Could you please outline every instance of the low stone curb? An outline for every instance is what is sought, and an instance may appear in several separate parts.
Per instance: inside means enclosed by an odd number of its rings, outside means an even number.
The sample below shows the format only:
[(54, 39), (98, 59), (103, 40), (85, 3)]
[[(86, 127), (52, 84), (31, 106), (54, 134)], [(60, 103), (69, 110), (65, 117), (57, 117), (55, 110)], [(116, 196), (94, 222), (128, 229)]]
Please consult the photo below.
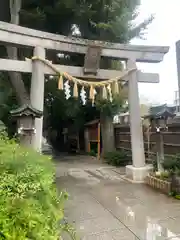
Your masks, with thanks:
[(171, 190), (171, 182), (166, 181), (161, 179), (158, 179), (157, 177), (149, 175), (149, 176), (146, 177), (145, 182), (148, 185), (155, 189), (157, 189), (166, 194), (169, 194)]

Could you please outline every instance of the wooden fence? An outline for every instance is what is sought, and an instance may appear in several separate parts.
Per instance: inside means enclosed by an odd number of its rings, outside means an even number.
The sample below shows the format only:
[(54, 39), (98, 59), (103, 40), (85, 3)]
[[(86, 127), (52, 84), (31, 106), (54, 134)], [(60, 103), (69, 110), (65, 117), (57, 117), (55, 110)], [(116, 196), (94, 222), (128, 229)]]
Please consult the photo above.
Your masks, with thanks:
[[(173, 155), (179, 153), (180, 153), (180, 123), (176, 123), (172, 124), (168, 124), (168, 130), (161, 133), (162, 135), (161, 142), (163, 138), (164, 154), (167, 155)], [(116, 149), (120, 149), (127, 150), (131, 155), (131, 138), (130, 129), (129, 125), (124, 125), (116, 124), (115, 127), (115, 139)], [(143, 131), (144, 139), (144, 146), (145, 150), (146, 158), (151, 158), (157, 154), (158, 149), (157, 149), (160, 143), (160, 135), (155, 130), (149, 131), (145, 130)]]

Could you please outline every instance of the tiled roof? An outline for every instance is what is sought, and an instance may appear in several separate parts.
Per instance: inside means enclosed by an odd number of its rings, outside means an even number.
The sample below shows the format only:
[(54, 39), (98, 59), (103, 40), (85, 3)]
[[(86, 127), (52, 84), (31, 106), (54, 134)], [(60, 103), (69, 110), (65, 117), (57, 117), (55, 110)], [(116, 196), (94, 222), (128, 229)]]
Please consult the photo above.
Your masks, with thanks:
[(148, 118), (149, 117), (157, 118), (164, 117), (171, 117), (175, 115), (175, 113), (176, 107), (174, 106), (167, 106), (167, 104), (163, 104), (163, 105), (154, 106), (150, 108), (149, 113), (147, 116), (144, 116)]

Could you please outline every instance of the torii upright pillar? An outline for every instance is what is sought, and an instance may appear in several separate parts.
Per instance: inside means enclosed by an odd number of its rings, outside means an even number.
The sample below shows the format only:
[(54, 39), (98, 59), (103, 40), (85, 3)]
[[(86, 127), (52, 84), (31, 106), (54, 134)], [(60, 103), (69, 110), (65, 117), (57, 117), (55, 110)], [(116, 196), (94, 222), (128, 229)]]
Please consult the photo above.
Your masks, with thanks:
[[(147, 165), (146, 167), (145, 163), (144, 144), (143, 137), (142, 124), (140, 110), (140, 105), (138, 87), (138, 80), (137, 71), (133, 71), (129, 76), (128, 87), (129, 92), (128, 93), (129, 102), (130, 121), (131, 143), (132, 153), (132, 157), (133, 165), (130, 165), (126, 166), (126, 174), (127, 178), (133, 181), (138, 182), (143, 182), (148, 173), (148, 172), (152, 170), (152, 166)], [(136, 60), (132, 59), (127, 60), (127, 68), (129, 69), (136, 68)]]
[[(31, 103), (32, 107), (43, 112), (44, 100), (44, 65), (42, 62), (34, 60), (32, 64), (32, 72), (31, 87), (31, 91), (30, 95)], [(33, 135), (32, 140), (32, 146), (35, 150), (40, 151), (41, 151), (42, 144), (43, 124), (43, 117), (39, 118), (36, 118), (35, 121), (35, 127), (36, 133)], [(40, 46), (36, 46), (34, 49), (34, 56), (37, 56), (42, 58), (45, 59), (45, 57), (46, 53), (44, 48)]]

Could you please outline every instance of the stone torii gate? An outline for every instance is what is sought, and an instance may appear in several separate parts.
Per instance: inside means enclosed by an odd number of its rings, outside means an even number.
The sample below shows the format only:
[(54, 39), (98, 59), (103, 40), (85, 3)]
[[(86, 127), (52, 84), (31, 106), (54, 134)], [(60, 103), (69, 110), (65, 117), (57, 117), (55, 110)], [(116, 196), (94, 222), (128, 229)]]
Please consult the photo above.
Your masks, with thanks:
[[(33, 48), (34, 50), (33, 55), (45, 59), (46, 55), (46, 50), (55, 50), (61, 52), (76, 53), (85, 55), (88, 59), (88, 50), (92, 42), (88, 40), (74, 38), (70, 38), (60, 35), (53, 34), (35, 30), (18, 26), (3, 22), (0, 22), (0, 42), (4, 44), (8, 44)], [(125, 77), (124, 81), (128, 81), (129, 95), (129, 101), (130, 123), (133, 166), (127, 166), (126, 168), (128, 177), (137, 182), (141, 182), (151, 168), (145, 165), (145, 161), (143, 137), (140, 112), (140, 107), (138, 89), (138, 82), (155, 83), (159, 83), (159, 74), (143, 73), (138, 70)], [(99, 57), (109, 57), (121, 60), (126, 61), (127, 65), (127, 70), (130, 69), (136, 68), (136, 62), (157, 63), (162, 61), (165, 54), (169, 51), (169, 47), (149, 46), (130, 45), (122, 44), (117, 44), (96, 42), (101, 45), (101, 51)], [(0, 59), (0, 71), (11, 71), (32, 73), (31, 86), (31, 103), (34, 108), (43, 112), (44, 96), (44, 74), (53, 74), (53, 71), (41, 62), (39, 61), (23, 61), (7, 59)], [(119, 71), (112, 70), (98, 69), (98, 64), (95, 72), (89, 71), (91, 72), (86, 71), (86, 67), (80, 67), (56, 65), (56, 68), (63, 72), (67, 72), (71, 75), (80, 78), (87, 79), (93, 79), (106, 80), (120, 75)], [(42, 127), (43, 122), (42, 119), (36, 119), (35, 125), (36, 129), (36, 133), (33, 140), (33, 144), (34, 148), (39, 149), (41, 148), (42, 136)], [(93, 47), (91, 53), (93, 56)]]

